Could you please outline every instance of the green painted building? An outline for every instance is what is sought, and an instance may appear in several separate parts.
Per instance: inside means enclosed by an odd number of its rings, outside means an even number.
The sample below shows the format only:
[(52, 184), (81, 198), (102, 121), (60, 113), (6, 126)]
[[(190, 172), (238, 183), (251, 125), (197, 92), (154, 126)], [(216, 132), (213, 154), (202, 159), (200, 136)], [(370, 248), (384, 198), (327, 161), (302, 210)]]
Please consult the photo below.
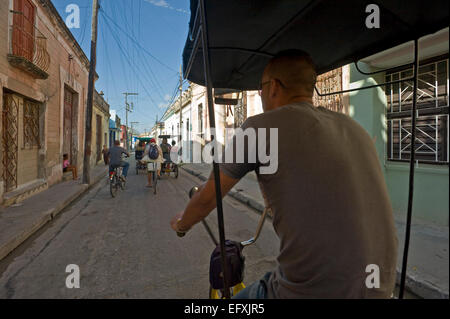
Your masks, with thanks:
[[(413, 218), (443, 226), (449, 226), (449, 117), (448, 113), (449, 101), (448, 28), (429, 37), (422, 39), (419, 43), (420, 61), (419, 72), (418, 111), (415, 148), (416, 152), (413, 211)], [(351, 92), (348, 96), (348, 114), (362, 125), (373, 138), (385, 177), (395, 215), (400, 218), (406, 216), (408, 199), (409, 171), (409, 162), (411, 122), (410, 110), (412, 103), (412, 81), (406, 81), (399, 84)], [(372, 72), (412, 62), (413, 45), (406, 44), (363, 60), (357, 65), (365, 72)], [(354, 88), (412, 77), (412, 66), (407, 66), (369, 76), (361, 74), (353, 64), (348, 67), (349, 88)]]

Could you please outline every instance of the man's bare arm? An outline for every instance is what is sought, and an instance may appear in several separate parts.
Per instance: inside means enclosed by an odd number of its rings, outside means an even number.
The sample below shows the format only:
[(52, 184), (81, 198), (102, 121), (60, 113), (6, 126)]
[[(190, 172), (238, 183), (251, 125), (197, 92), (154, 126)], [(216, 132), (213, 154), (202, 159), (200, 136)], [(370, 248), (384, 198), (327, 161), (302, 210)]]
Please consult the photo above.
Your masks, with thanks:
[[(209, 215), (210, 212), (217, 206), (216, 199), (214, 172), (212, 171), (207, 182), (201, 186), (199, 191), (192, 198), (188, 204), (181, 219), (178, 224), (181, 229), (189, 229)], [(239, 180), (232, 178), (221, 172), (220, 173), (221, 192), (222, 198), (226, 195)]]

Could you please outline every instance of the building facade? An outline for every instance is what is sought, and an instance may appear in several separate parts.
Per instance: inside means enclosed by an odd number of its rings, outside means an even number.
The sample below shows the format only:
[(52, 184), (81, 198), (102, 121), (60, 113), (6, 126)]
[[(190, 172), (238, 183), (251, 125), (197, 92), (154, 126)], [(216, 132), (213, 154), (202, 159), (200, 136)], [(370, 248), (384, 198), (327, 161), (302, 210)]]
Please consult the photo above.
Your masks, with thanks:
[(92, 123), (91, 128), (92, 128), (91, 151), (91, 168), (103, 161), (102, 153), (103, 145), (106, 145), (108, 148), (109, 140), (109, 118), (110, 120), (109, 104), (105, 101), (103, 97), (103, 93), (99, 93), (96, 91), (94, 91), (94, 98), (92, 118)]
[[(182, 151), (182, 158), (184, 162), (198, 162), (205, 145), (211, 141), (211, 133), (207, 103), (206, 88), (193, 83), (191, 83), (187, 90), (183, 92), (181, 103), (179, 98), (169, 106), (161, 119), (163, 123), (162, 134), (175, 136), (169, 142), (174, 140), (179, 144), (181, 135)], [(246, 92), (226, 94), (227, 98), (237, 99), (237, 105), (232, 105), (214, 104), (215, 119), (216, 123), (215, 135), (221, 149), (223, 150), (227, 142), (232, 136), (232, 130), (226, 130), (240, 127), (247, 118), (262, 112), (262, 106), (258, 91), (246, 91)], [(180, 105), (182, 102), (181, 123), (180, 129)]]
[(115, 140), (119, 140), (120, 136), (120, 133), (121, 121), (115, 110), (110, 110), (109, 129), (109, 142), (108, 147), (110, 148), (115, 145), (114, 144)]
[[(415, 149), (416, 157), (413, 205), (413, 218), (423, 221), (445, 226), (449, 226), (449, 55), (449, 29), (447, 28), (432, 35), (427, 36), (419, 40), (419, 58), (416, 140), (412, 143), (411, 134), (412, 80), (375, 89), (363, 90), (350, 95), (349, 114), (365, 128), (373, 138), (385, 176), (393, 208), (399, 218), (406, 220), (408, 197), (409, 171), (409, 158), (412, 145)], [(408, 43), (362, 60), (359, 66), (366, 72), (395, 68), (372, 76), (363, 75), (352, 65), (350, 69), (350, 87), (354, 88), (396, 80), (405, 79), (412, 76), (412, 66), (397, 67), (413, 62), (413, 43)]]
[(8, 193), (14, 193), (23, 190), (43, 189), (62, 180), (62, 162), (63, 154), (68, 154), (70, 162), (82, 171), (84, 143), (84, 120), (88, 80), (89, 61), (60, 16), (50, 0), (2, 0), (0, 4), (0, 98), (1, 115), (0, 128), (1, 135), (0, 186), (0, 198), (8, 197)]
[[(419, 43), (420, 50), (417, 125), (415, 143), (411, 142), (411, 123), (412, 83), (407, 81), (400, 84), (326, 96), (320, 96), (323, 94), (408, 78), (412, 75), (411, 67), (397, 67), (411, 62), (413, 49), (411, 44), (405, 44), (401, 46), (362, 60), (359, 65), (366, 73), (396, 67), (395, 69), (370, 76), (359, 73), (354, 65), (348, 65), (318, 76), (316, 86), (321, 95), (315, 93), (313, 99), (316, 106), (322, 106), (334, 111), (343, 113), (351, 117), (364, 127), (374, 142), (385, 177), (392, 205), (397, 219), (402, 220), (406, 215), (408, 199), (409, 169), (409, 156), (412, 143), (416, 153), (413, 212), (413, 217), (421, 221), (448, 227), (449, 220), (449, 80), (448, 28), (433, 35), (423, 38)], [(205, 88), (192, 83), (183, 96), (182, 127), (181, 131), (184, 149), (190, 140), (198, 141), (203, 147), (209, 140), (209, 121)], [(255, 90), (228, 97), (240, 98), (237, 105), (214, 105), (217, 139), (222, 146), (230, 137), (222, 133), (226, 128), (240, 127), (246, 118), (262, 112), (260, 97)], [(175, 101), (164, 114), (165, 134), (179, 134), (179, 101)], [(183, 153), (184, 162), (188, 159)]]
[(122, 124), (120, 125), (119, 136), (120, 146), (126, 149), (126, 142), (127, 144), (126, 135), (127, 133), (126, 126)]

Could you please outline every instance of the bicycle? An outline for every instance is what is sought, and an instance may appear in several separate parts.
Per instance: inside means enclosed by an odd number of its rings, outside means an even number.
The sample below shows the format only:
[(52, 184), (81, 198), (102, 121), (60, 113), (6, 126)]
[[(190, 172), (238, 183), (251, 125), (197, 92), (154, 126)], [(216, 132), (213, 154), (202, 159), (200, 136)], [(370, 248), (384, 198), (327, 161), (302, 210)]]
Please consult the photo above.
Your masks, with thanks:
[(125, 189), (125, 181), (122, 177), (122, 175), (123, 167), (119, 166), (117, 166), (112, 169), (114, 170), (110, 172), (109, 181), (110, 179), (110, 192), (113, 199), (116, 195), (119, 187), (123, 190)]
[[(236, 243), (237, 242), (226, 241), (227, 244), (234, 243), (237, 247), (238, 245), (240, 262), (234, 264), (238, 264), (238, 269), (234, 269), (231, 280), (230, 290), (230, 297), (234, 296), (246, 287), (243, 282), (244, 278), (245, 259), (242, 255), (242, 249), (255, 243), (259, 236), (265, 221), (266, 216), (272, 214), (269, 208), (265, 208), (260, 218), (256, 231), (255, 236), (248, 240)], [(220, 272), (217, 272), (217, 264), (213, 265), (214, 260), (211, 257), (210, 272), (210, 278), (209, 299), (224, 299), (224, 289), (219, 287), (221, 285), (217, 283), (217, 279), (223, 277), (223, 273), (220, 265)], [(205, 226), (206, 230), (216, 246), (217, 247), (213, 253), (212, 257), (217, 255), (217, 251), (219, 246), (217, 239), (216, 239), (206, 221), (202, 220), (203, 225)], [(189, 192), (190, 199), (195, 193), (199, 191), (198, 187), (194, 186)], [(178, 237), (182, 237), (187, 233), (183, 232), (177, 232)], [(212, 280), (212, 278), (216, 278), (216, 280)], [(229, 257), (227, 251), (227, 258)], [(216, 262), (218, 260), (216, 256)], [(220, 259), (220, 252), (219, 257)]]
[[(110, 192), (113, 199), (116, 195), (119, 187), (123, 190), (125, 189), (125, 183), (126, 185), (125, 177), (124, 179), (122, 174), (123, 170), (123, 167), (121, 166), (114, 166), (112, 171), (111, 171), (109, 175), (110, 185)], [(126, 158), (130, 157), (125, 154), (122, 154), (121, 158), (121, 162), (123, 162), (125, 158)]]

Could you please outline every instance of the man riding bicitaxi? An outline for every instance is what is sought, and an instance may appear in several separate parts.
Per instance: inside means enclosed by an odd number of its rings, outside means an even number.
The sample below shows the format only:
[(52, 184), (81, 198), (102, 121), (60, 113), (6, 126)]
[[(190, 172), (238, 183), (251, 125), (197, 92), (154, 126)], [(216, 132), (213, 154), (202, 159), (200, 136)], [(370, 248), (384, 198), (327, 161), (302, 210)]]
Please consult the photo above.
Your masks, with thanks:
[[(246, 129), (266, 129), (266, 149), (270, 149), (269, 128), (278, 128), (278, 167), (275, 174), (261, 174), (265, 164), (257, 158), (256, 163), (223, 163), (219, 164), (222, 195), (226, 195), (239, 180), (252, 170), (256, 172), (262, 193), (273, 214), (273, 226), (280, 240), (280, 249), (276, 268), (238, 294), (233, 298), (391, 298), (395, 286), (398, 243), (391, 205), (383, 173), (373, 141), (364, 128), (349, 116), (320, 107), (314, 107), (312, 99), (317, 75), (313, 61), (307, 53), (296, 49), (282, 52), (270, 60), (263, 73), (260, 86), (260, 93), (264, 112), (248, 118), (241, 128)], [(178, 213), (171, 221), (172, 230), (184, 233), (202, 220), (216, 207), (214, 176), (212, 173), (208, 180), (192, 198), (183, 212)], [(376, 287), (367, 284), (368, 268), (376, 266), (379, 283)]]

